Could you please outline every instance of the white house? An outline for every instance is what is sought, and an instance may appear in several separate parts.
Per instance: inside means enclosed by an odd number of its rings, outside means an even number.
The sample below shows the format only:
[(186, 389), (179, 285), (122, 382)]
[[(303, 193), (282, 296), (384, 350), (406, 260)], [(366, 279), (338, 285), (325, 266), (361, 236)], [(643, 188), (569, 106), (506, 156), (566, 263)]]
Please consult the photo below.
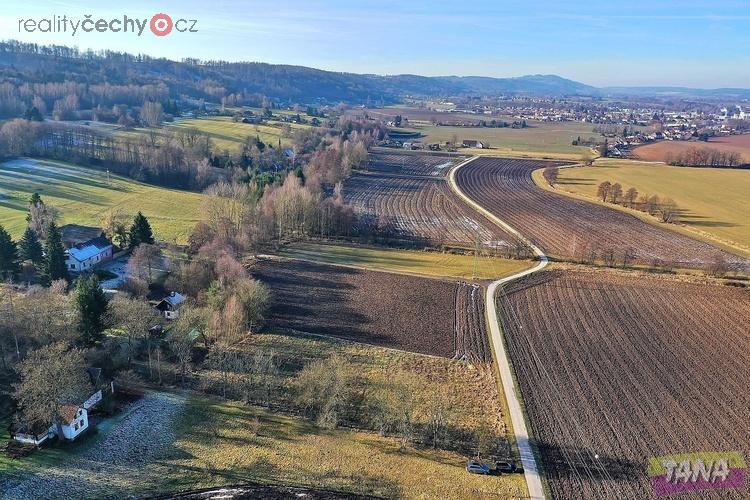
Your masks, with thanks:
[(171, 292), (168, 296), (161, 300), (155, 307), (163, 314), (166, 319), (171, 320), (177, 318), (179, 315), (179, 311), (181, 304), (185, 301), (185, 297), (179, 293), (175, 292)]
[(476, 140), (463, 140), (463, 146), (466, 147), (473, 148), (482, 149), (484, 148), (484, 144), (480, 141)]
[(105, 236), (100, 236), (74, 246), (67, 251), (66, 264), (70, 271), (79, 272), (92, 268), (102, 262), (110, 260), (113, 254), (113, 245)]
[(63, 435), (62, 437), (58, 435), (61, 439), (73, 440), (79, 435), (87, 429), (89, 424), (87, 410), (81, 406), (73, 405), (66, 405), (61, 408), (60, 413), (61, 417), (60, 426)]

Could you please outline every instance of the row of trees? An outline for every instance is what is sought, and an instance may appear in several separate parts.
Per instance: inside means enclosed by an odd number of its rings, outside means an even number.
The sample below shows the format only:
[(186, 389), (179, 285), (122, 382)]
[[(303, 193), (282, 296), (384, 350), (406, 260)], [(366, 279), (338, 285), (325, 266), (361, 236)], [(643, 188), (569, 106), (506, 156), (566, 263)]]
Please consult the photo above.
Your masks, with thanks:
[(670, 165), (681, 166), (731, 167), (736, 167), (743, 164), (742, 156), (739, 152), (731, 151), (722, 151), (714, 148), (704, 147), (692, 147), (687, 150), (682, 152), (668, 152), (664, 160)]
[(657, 195), (640, 195), (637, 189), (633, 187), (624, 192), (620, 183), (612, 183), (609, 181), (602, 181), (597, 188), (597, 195), (603, 202), (617, 204), (642, 211), (659, 218), (661, 222), (668, 223), (678, 223), (680, 210), (675, 201), (671, 198), (667, 198), (663, 200)]

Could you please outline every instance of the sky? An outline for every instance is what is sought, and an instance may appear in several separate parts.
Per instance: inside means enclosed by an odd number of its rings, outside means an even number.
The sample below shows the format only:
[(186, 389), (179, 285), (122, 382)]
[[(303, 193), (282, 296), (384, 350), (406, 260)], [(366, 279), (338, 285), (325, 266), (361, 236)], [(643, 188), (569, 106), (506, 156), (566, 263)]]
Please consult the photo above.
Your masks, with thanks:
[[(750, 1), (636, 0), (625, 2), (544, 0), (380, 1), (334, 0), (156, 0), (130, 0), (126, 2), (53, 0), (3, 0), (0, 15), (0, 38), (147, 54), (179, 60), (186, 57), (302, 65), (329, 70), (376, 74), (467, 75), (506, 77), (528, 74), (555, 74), (597, 86), (686, 86), (702, 88), (750, 87)], [(18, 21), (50, 19), (64, 15), (71, 20), (121, 19), (125, 16), (146, 20), (161, 12), (174, 19), (196, 20), (194, 33), (173, 31), (167, 36), (156, 37), (147, 26), (141, 36), (134, 33), (90, 32), (51, 33), (25, 30)], [(180, 23), (182, 29), (193, 23)]]

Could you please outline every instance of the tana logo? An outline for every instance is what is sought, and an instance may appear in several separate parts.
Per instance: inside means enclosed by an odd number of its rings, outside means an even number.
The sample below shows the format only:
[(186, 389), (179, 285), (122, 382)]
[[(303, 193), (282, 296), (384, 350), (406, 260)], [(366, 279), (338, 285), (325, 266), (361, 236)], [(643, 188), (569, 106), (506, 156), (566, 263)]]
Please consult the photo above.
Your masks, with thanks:
[(729, 452), (702, 452), (683, 454), (669, 455), (651, 458), (648, 465), (648, 470), (655, 496), (667, 496), (687, 492), (703, 490), (734, 489), (745, 489), (746, 483), (747, 468), (742, 454), (735, 451)]

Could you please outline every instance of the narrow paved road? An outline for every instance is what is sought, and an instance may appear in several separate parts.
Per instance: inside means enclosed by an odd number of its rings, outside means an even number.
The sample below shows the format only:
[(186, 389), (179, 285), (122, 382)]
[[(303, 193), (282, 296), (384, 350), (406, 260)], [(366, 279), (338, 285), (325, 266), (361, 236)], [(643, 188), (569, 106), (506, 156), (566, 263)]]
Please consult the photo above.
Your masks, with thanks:
[(506, 283), (539, 271), (548, 265), (548, 260), (542, 250), (533, 244), (519, 232), (467, 196), (459, 187), (456, 182), (456, 174), (459, 169), (478, 158), (474, 157), (454, 167), (450, 172), (448, 180), (452, 190), (469, 205), (509, 233), (514, 235), (528, 245), (539, 259), (539, 263), (532, 268), (495, 281), (488, 286), (486, 294), (486, 311), (492, 343), (499, 369), (503, 388), (508, 405), (512, 424), (528, 487), (530, 498), (536, 500), (545, 500), (545, 494), (538, 468), (532, 449), (519, 395), (516, 390), (512, 373), (509, 355), (503, 338), (496, 308), (495, 295), (498, 287)]

